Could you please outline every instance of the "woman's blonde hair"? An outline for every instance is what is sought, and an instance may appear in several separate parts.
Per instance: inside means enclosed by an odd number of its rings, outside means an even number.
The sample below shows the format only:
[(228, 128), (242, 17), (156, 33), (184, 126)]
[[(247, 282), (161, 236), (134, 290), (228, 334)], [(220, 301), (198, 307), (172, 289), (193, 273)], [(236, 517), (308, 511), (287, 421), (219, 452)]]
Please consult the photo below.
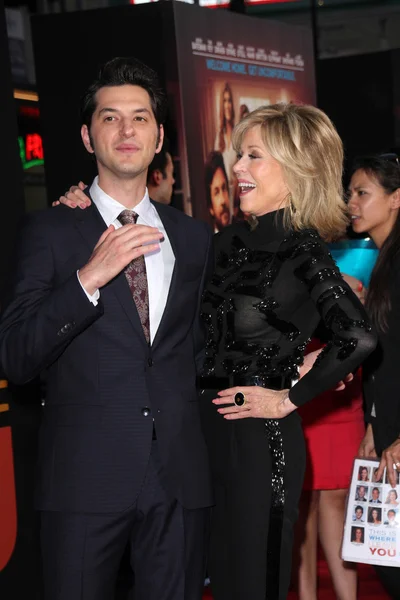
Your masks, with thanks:
[(342, 179), (343, 159), (343, 147), (342, 142), (332, 122), (324, 112), (310, 105), (278, 103), (274, 105), (260, 107), (252, 112), (236, 125), (233, 134), (233, 147), (239, 153), (245, 133), (254, 127), (260, 127), (262, 139), (268, 153), (279, 162), (282, 168), (285, 182), (290, 192), (285, 210), (285, 224), (295, 230), (310, 228), (317, 230), (323, 239), (327, 241), (337, 239), (343, 235), (348, 224), (347, 209), (343, 197)]

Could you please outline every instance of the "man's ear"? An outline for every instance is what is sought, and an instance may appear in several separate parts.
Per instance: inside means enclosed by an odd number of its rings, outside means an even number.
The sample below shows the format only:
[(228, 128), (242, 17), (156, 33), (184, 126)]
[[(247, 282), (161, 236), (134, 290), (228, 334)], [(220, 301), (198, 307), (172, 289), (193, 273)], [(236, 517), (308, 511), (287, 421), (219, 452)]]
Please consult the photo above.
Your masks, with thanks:
[(89, 131), (87, 125), (82, 125), (81, 130), (81, 135), (83, 143), (87, 151), (92, 154), (94, 153), (94, 150), (91, 143)]
[(162, 123), (159, 127), (159, 128), (156, 145), (156, 149), (155, 153), (158, 154), (161, 150), (163, 144), (164, 138), (164, 129)]
[(151, 177), (151, 178), (153, 185), (158, 186), (160, 185), (163, 178), (162, 171), (161, 173), (160, 169), (156, 169), (152, 172)]

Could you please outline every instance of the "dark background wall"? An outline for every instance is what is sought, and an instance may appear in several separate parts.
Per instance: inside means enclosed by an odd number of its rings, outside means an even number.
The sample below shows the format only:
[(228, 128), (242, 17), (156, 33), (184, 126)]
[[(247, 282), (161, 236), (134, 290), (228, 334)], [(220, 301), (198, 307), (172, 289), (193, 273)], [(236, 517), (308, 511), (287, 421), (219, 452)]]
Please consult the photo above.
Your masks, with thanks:
[[(10, 560), (0, 574), (0, 597), (5, 600), (22, 600), (26, 597), (35, 600), (40, 599), (39, 556), (37, 537), (37, 524), (33, 509), (33, 484), (37, 434), (40, 417), (40, 397), (37, 385), (14, 389), (0, 388), (0, 404), (3, 409), (0, 413), (0, 430), (12, 429), (12, 448), (1, 448), (4, 466), (4, 454), (14, 461), (14, 468), (17, 509), (17, 538), (15, 548)], [(1, 190), (0, 199), (1, 213), (0, 228), (0, 286), (1, 300), (6, 295), (8, 276), (14, 250), (14, 239), (21, 218), (24, 212), (24, 198), (22, 180), (22, 171), (17, 142), (17, 124), (11, 77), (5, 21), (4, 6), (0, 2), (0, 103), (2, 119), (1, 134), (2, 147), (6, 151), (1, 154), (0, 169)], [(0, 496), (3, 492), (2, 487), (11, 482), (5, 480), (6, 471), (0, 469)], [(4, 380), (1, 372), (0, 380)]]
[[(165, 88), (167, 81), (177, 81), (177, 65), (172, 4), (168, 2), (155, 5), (125, 6), (114, 8), (53, 15), (36, 16), (32, 20), (32, 25), (37, 81), (41, 113), (46, 116), (41, 125), (44, 146), (46, 181), (49, 204), (79, 179), (90, 183), (95, 173), (94, 164), (83, 146), (80, 135), (81, 126), (79, 113), (80, 97), (97, 73), (99, 65), (116, 56), (134, 56), (157, 71)], [(170, 110), (170, 121), (166, 127), (173, 148), (174, 116)], [(78, 42), (64, 46), (67, 39), (74, 39)], [(58, 123), (60, 131), (55, 145), (55, 133)]]
[(317, 74), (318, 106), (328, 114), (335, 124), (343, 140), (345, 148), (345, 180), (352, 162), (357, 155), (392, 151), (396, 149), (395, 121), (396, 103), (394, 92), (394, 80), (400, 77), (400, 73), (396, 72), (394, 66), (397, 51), (386, 51), (377, 53), (317, 61)]
[(22, 181), (22, 168), (19, 156), (17, 139), (18, 135), (16, 115), (13, 93), (6, 28), (4, 6), (0, 1), (0, 104), (2, 117), (1, 136), (2, 151), (0, 165), (1, 189), (0, 200), (1, 213), (0, 228), (0, 300), (4, 295), (7, 269), (12, 252), (12, 247), (18, 223), (24, 211), (24, 197)]

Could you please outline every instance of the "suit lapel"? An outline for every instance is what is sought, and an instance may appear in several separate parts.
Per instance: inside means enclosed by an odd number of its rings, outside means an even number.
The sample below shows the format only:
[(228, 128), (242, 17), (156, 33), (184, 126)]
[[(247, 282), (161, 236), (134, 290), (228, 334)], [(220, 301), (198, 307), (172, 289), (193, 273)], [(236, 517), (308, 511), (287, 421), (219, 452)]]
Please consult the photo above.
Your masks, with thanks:
[(181, 246), (181, 239), (179, 233), (179, 226), (176, 221), (173, 212), (162, 205), (152, 202), (156, 209), (162, 222), (168, 236), (175, 258), (175, 262), (170, 285), (166, 304), (161, 321), (157, 330), (152, 346), (153, 350), (158, 345), (168, 322), (168, 319), (174, 305), (174, 296), (179, 287), (179, 280), (183, 250)]
[[(130, 290), (124, 272), (122, 272), (102, 288), (101, 292), (105, 297), (109, 292), (114, 293), (130, 321), (135, 331), (146, 347), (147, 345), (140, 319)], [(92, 204), (84, 210), (75, 209), (76, 221), (76, 227), (84, 239), (91, 253), (92, 252), (100, 237), (107, 227), (92, 199)]]

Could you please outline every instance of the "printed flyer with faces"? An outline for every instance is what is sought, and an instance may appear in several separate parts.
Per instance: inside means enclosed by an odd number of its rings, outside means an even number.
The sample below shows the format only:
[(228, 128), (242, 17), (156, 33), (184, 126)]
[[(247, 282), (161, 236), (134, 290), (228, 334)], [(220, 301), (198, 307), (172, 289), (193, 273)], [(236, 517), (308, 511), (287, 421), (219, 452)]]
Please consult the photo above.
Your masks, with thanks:
[(380, 460), (356, 458), (354, 462), (353, 472), (348, 497), (344, 528), (344, 534), (342, 548), (342, 558), (347, 561), (373, 564), (385, 566), (400, 566), (400, 496), (399, 473), (395, 472), (397, 484), (393, 487), (390, 483), (385, 469), (382, 477), (378, 481), (377, 474)]

